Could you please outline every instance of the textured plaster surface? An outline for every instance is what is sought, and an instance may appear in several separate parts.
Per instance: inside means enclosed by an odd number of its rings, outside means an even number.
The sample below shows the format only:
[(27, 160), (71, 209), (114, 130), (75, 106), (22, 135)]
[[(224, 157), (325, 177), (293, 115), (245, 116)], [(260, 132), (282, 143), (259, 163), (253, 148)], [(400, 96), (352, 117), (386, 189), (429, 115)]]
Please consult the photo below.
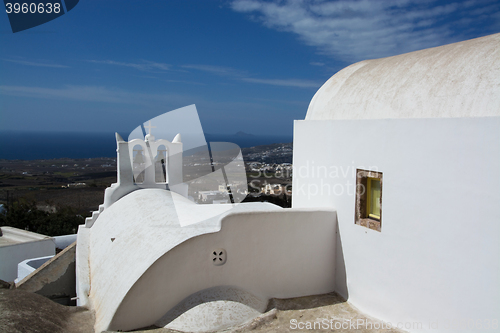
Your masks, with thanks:
[(422, 118), (473, 117), (500, 116), (500, 33), (484, 37), (381, 59), (369, 60), (356, 63), (340, 71), (329, 79), (317, 92), (310, 103), (305, 120), (348, 119)]

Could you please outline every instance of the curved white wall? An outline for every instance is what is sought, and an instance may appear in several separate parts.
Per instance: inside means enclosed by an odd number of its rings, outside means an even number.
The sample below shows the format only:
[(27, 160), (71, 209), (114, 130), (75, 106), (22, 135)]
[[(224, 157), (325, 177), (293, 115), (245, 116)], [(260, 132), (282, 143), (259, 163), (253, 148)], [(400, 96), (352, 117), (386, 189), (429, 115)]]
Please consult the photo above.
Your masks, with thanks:
[[(148, 326), (157, 321), (176, 305), (192, 294), (202, 290), (220, 286), (234, 286), (260, 300), (259, 304), (267, 304), (267, 300), (272, 297), (285, 298), (327, 293), (334, 290), (335, 282), (335, 212), (330, 210), (285, 210), (287, 211), (238, 213), (224, 218), (219, 232), (199, 236), (188, 240), (167, 253), (156, 261), (141, 277), (129, 291), (117, 310), (109, 326), (111, 330), (121, 329), (125, 330)], [(213, 249), (222, 248), (227, 251), (227, 262), (221, 266), (213, 265), (210, 255)], [(226, 296), (222, 293), (218, 296), (222, 299)], [(265, 307), (257, 310), (265, 311)]]

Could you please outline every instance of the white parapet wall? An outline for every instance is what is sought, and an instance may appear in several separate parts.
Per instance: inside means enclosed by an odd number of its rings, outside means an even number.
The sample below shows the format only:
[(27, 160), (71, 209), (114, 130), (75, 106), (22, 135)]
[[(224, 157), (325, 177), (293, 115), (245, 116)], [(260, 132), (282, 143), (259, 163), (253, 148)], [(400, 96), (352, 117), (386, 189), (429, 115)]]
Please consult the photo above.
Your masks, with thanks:
[(73, 243), (77, 240), (77, 234), (68, 234), (70, 235), (55, 236), (53, 237), (55, 244), (56, 248), (60, 249), (60, 250), (64, 249)]
[(43, 257), (28, 259), (23, 261), (18, 264), (18, 270), (17, 277), (15, 281), (17, 283), (33, 272), (54, 256), (52, 254), (51, 256), (47, 256)]

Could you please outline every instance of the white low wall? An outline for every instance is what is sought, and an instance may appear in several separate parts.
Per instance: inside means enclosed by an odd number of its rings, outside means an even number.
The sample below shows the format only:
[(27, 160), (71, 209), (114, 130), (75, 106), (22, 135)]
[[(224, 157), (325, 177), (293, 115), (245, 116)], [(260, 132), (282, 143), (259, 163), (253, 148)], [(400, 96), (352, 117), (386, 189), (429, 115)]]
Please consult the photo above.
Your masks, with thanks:
[(77, 239), (77, 244), (75, 254), (76, 287), (77, 301), (77, 306), (89, 307), (89, 301), (90, 281), (90, 277), (89, 256), (90, 228), (86, 228), (85, 225), (80, 225), (78, 230)]
[[(456, 332), (452, 325), (458, 325), (468, 319), (484, 327), (499, 319), (500, 309), (500, 220), (498, 213), (500, 198), (500, 117), (482, 118), (373, 120), (295, 121), (294, 148), (293, 207), (327, 207), (337, 210), (340, 235), (337, 262), (336, 290), (364, 312), (391, 323), (410, 323), (409, 331), (425, 330)], [(383, 172), (382, 203), (382, 228), (379, 232), (354, 224), (355, 204), (354, 184), (356, 168)], [(462, 331), (478, 332), (482, 329), (474, 327)]]
[(61, 249), (61, 250), (64, 249), (73, 243), (77, 240), (77, 234), (69, 234), (71, 235), (55, 236), (53, 237), (55, 244), (56, 248)]
[(23, 261), (18, 264), (18, 270), (17, 277), (15, 281), (17, 283), (23, 279), (37, 269), (46, 262), (54, 256), (52, 254), (51, 256), (47, 256), (43, 257), (28, 259)]

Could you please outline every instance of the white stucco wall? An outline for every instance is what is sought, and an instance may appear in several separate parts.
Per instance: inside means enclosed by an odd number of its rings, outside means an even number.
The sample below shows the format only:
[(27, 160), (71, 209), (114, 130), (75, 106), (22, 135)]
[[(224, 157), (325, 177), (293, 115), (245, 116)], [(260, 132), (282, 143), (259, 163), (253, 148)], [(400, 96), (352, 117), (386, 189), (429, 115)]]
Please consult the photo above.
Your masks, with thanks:
[(23, 261), (18, 264), (17, 277), (15, 281), (17, 283), (33, 272), (37, 269), (42, 265), (53, 257), (53, 255), (49, 256), (46, 256), (37, 258), (29, 259)]
[(77, 298), (77, 306), (89, 307), (89, 301), (88, 297), (90, 292), (90, 275), (89, 258), (90, 250), (89, 246), (90, 238), (90, 228), (86, 228), (85, 225), (80, 225), (77, 234), (77, 244), (75, 252), (76, 290)]
[[(465, 319), (479, 320), (484, 324), (489, 320), (499, 319), (500, 309), (500, 220), (498, 213), (500, 198), (500, 117), (484, 118), (352, 120), (295, 121), (294, 148), (293, 208), (326, 207), (337, 210), (340, 239), (337, 250), (336, 289), (348, 298), (350, 302), (368, 314), (392, 323), (420, 322), (427, 330), (430, 323), (438, 321), (438, 328), (432, 332), (454, 332), (458, 329), (446, 330), (446, 324), (458, 324)], [(355, 200), (354, 189), (356, 168), (376, 170), (383, 173), (382, 206), (382, 231), (378, 232), (354, 224)], [(481, 329), (471, 329), (462, 331), (477, 332)], [(327, 167), (326, 173), (320, 166)]]
[[(55, 245), (53, 239), (49, 237), (45, 238), (46, 239), (36, 240), (3, 246), (0, 247), (0, 279), (11, 282), (16, 279), (18, 271), (18, 264), (24, 260), (34, 258), (51, 255), (55, 255)], [(1, 228), (5, 230), (5, 227)]]

